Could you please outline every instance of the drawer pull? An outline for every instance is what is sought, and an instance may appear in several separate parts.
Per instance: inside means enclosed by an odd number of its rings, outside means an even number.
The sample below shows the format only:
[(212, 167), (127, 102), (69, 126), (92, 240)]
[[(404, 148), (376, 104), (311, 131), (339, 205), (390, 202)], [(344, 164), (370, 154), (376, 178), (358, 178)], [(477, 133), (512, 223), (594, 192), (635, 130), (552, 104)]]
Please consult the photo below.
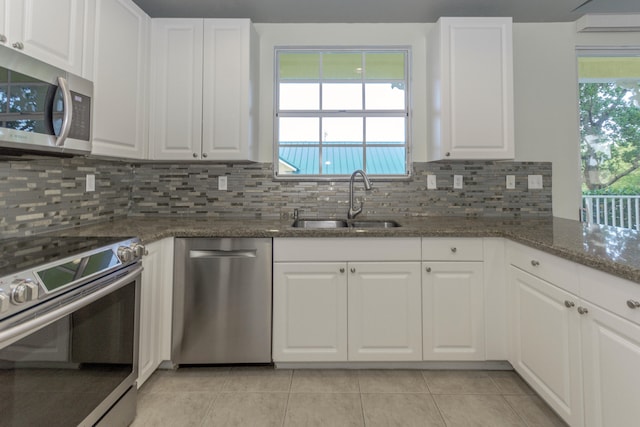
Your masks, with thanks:
[(456, 253), (457, 252), (457, 248), (456, 247), (452, 247), (451, 250), (452, 253)]
[(536, 267), (540, 265), (539, 261), (535, 260), (532, 260), (531, 263), (532, 266)]
[(579, 314), (583, 315), (588, 313), (588, 309), (583, 307), (578, 307), (578, 309), (577, 310)]
[(567, 308), (571, 308), (575, 306), (575, 303), (572, 301), (566, 300), (565, 299), (564, 304)]
[(351, 273), (355, 273), (356, 271), (356, 269), (354, 268), (352, 268), (350, 269)]
[(635, 300), (630, 300), (632, 299), (628, 300), (627, 299), (627, 304), (629, 308), (634, 309), (640, 308), (640, 302)]
[(345, 268), (341, 268), (339, 269), (340, 273), (344, 273), (345, 272)]
[(426, 272), (430, 273), (432, 271), (431, 267), (426, 267)]

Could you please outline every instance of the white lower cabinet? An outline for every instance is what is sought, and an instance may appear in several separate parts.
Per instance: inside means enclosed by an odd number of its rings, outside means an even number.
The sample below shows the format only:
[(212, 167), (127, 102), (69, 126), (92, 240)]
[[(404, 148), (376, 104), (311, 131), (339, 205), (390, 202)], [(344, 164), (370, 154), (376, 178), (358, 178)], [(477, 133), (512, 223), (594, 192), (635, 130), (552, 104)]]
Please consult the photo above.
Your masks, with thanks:
[(348, 360), (355, 361), (415, 361), (422, 360), (420, 264), (416, 262), (383, 262), (379, 263), (348, 263)]
[(582, 376), (580, 348), (580, 317), (575, 309), (580, 301), (576, 296), (511, 265), (509, 275), (509, 294), (508, 301), (510, 316), (511, 363), (515, 369), (554, 410), (568, 423), (573, 426), (583, 425)]
[(343, 361), (347, 359), (347, 288), (346, 263), (275, 263), (273, 271), (274, 277), (273, 300), (273, 361)]
[(483, 262), (423, 262), (422, 289), (423, 328), (423, 360), (485, 360), (485, 344), (483, 280)]
[(288, 239), (274, 239), (273, 358), (275, 362), (406, 361), (418, 361), (422, 359), (420, 256), (420, 239), (413, 238)]
[(590, 427), (630, 426), (639, 424), (638, 407), (640, 403), (640, 345), (640, 326), (589, 303), (583, 301), (580, 307), (583, 314), (581, 318), (583, 369), (584, 374), (585, 424)]
[(321, 262), (317, 263), (274, 263), (273, 359), (277, 361), (395, 361), (422, 360), (419, 263), (398, 263), (394, 262), (370, 263), (361, 262), (355, 263)]
[(624, 426), (638, 425), (638, 406), (640, 394), (640, 371), (635, 367), (640, 366), (640, 314), (635, 302), (640, 301), (640, 285), (521, 245), (509, 243), (508, 304), (510, 320), (510, 361), (516, 370), (569, 425), (595, 427)]
[(143, 268), (140, 301), (140, 323), (138, 369), (139, 369), (137, 383), (138, 389), (151, 376), (163, 360), (169, 360), (170, 356), (171, 328), (171, 316), (173, 277), (173, 238), (168, 238), (145, 245), (148, 253), (143, 258)]

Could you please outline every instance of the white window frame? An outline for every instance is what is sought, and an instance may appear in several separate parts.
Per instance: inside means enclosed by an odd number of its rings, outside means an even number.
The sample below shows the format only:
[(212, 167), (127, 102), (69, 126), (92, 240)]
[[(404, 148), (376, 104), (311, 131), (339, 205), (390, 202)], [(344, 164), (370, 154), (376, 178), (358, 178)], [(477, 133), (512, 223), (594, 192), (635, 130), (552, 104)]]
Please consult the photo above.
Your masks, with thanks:
[[(296, 181), (348, 181), (351, 174), (324, 174), (314, 175), (310, 174), (300, 175), (290, 174), (282, 175), (278, 174), (279, 164), (279, 117), (288, 117), (405, 117), (405, 170), (403, 174), (386, 175), (376, 174), (368, 177), (375, 181), (386, 181), (409, 180), (412, 174), (412, 158), (411, 123), (412, 119), (411, 60), (411, 46), (315, 46), (311, 47), (299, 46), (275, 46), (274, 51), (274, 96), (273, 103), (274, 107), (273, 126), (274, 133), (273, 156), (273, 175), (275, 180)], [(363, 102), (363, 110), (317, 110), (293, 111), (279, 110), (279, 52), (342, 52), (365, 53), (370, 52), (405, 53), (405, 110), (385, 110), (365, 111)], [(330, 83), (353, 83), (358, 80), (349, 79), (341, 80), (332, 79)], [(363, 160), (366, 166), (366, 135), (363, 142)], [(332, 143), (331, 147), (339, 147), (339, 144)], [(320, 137), (319, 147), (322, 147), (322, 142)], [(375, 144), (376, 148), (384, 145)], [(322, 165), (322, 156), (319, 161)]]

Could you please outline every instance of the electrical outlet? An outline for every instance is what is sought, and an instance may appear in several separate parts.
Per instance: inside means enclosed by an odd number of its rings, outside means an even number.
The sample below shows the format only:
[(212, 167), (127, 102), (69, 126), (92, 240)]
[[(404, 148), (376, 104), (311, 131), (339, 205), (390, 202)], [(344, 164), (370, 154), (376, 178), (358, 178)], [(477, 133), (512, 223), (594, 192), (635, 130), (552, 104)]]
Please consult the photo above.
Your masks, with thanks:
[(86, 192), (94, 192), (95, 190), (95, 175), (93, 174), (87, 174), (86, 177)]
[(218, 179), (218, 190), (223, 191), (227, 191), (227, 176), (219, 176)]
[(542, 175), (528, 175), (528, 189), (542, 189), (543, 187)]
[(506, 189), (515, 189), (515, 175), (507, 175), (506, 178)]
[(456, 189), (462, 189), (463, 187), (463, 176), (461, 175), (454, 175), (453, 188)]
[(437, 184), (436, 175), (427, 175), (427, 188), (430, 189), (437, 189)]

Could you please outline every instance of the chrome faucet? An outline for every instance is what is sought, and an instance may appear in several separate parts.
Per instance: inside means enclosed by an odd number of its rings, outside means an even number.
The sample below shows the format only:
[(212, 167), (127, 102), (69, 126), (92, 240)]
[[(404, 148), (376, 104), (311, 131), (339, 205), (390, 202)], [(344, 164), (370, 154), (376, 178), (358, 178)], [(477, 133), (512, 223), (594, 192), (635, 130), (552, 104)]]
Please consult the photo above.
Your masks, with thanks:
[(354, 183), (356, 175), (359, 174), (362, 176), (364, 184), (365, 190), (369, 191), (373, 188), (371, 182), (363, 170), (355, 170), (351, 176), (350, 181), (350, 185), (349, 189), (350, 193), (350, 204), (348, 214), (348, 219), (353, 219), (362, 212), (363, 203), (361, 202), (357, 209), (355, 206), (356, 201), (354, 195)]

